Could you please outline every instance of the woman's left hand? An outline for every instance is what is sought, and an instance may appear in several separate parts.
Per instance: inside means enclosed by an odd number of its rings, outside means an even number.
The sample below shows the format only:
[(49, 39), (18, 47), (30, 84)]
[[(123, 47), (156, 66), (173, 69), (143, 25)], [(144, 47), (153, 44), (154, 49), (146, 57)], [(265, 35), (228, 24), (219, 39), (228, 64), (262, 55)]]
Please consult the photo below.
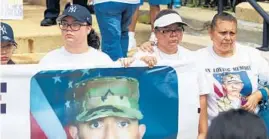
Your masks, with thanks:
[(124, 67), (128, 67), (134, 62), (135, 58), (130, 58), (132, 57), (128, 58), (120, 58), (119, 61), (120, 61), (122, 66)]
[(262, 99), (262, 95), (260, 91), (258, 89), (257, 91), (253, 93), (245, 99), (247, 99), (247, 100), (246, 104), (242, 106), (242, 108), (251, 112), (255, 112), (256, 106), (257, 108), (258, 102)]

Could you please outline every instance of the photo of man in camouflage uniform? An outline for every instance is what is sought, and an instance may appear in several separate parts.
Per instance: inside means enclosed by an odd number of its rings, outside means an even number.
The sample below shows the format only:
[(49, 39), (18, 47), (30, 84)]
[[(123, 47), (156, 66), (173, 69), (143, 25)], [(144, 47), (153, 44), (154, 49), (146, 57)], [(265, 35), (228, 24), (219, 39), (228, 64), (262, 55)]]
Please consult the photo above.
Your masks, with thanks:
[(76, 121), (75, 126), (71, 126), (69, 129), (71, 136), (75, 139), (142, 139), (145, 133), (146, 129), (144, 124), (139, 125), (139, 120), (143, 119), (143, 116), (139, 109), (139, 84), (137, 80), (133, 78), (121, 77), (99, 77), (82, 81), (77, 84), (73, 91), (74, 91), (76, 96), (75, 98), (79, 105), (80, 112), (76, 117)]
[(240, 108), (242, 104), (242, 100), (241, 95), (240, 93), (243, 88), (244, 85), (242, 80), (241, 79), (239, 74), (227, 74), (229, 75), (224, 76), (222, 80), (222, 84), (224, 92), (225, 95), (223, 97), (218, 100), (218, 107), (220, 112), (226, 111), (232, 109), (236, 109)]

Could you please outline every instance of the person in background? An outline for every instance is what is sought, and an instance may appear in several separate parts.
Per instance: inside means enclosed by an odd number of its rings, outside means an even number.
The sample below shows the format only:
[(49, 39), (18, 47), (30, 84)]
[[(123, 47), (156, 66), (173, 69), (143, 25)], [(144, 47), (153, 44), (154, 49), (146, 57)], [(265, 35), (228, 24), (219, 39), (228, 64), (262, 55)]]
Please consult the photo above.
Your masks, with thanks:
[[(60, 0), (46, 0), (46, 5), (47, 9), (44, 12), (44, 18), (41, 22), (40, 25), (43, 26), (48, 26), (57, 25), (56, 20), (60, 12)], [(74, 4), (79, 4), (85, 7), (87, 7), (88, 0), (72, 0)]]
[(220, 114), (217, 117), (213, 119), (208, 131), (207, 135), (207, 139), (268, 139), (267, 133), (266, 132), (266, 128), (264, 122), (256, 115), (245, 110), (241, 109), (234, 109), (227, 111)]
[(101, 33), (102, 39), (101, 43), (102, 49), (104, 53), (108, 54), (113, 61), (117, 61), (119, 59), (127, 56), (128, 49), (129, 37), (128, 33), (129, 29), (128, 28), (131, 22), (132, 18), (132, 17), (140, 2), (140, 0), (93, 0), (94, 5), (94, 9), (99, 27)]
[(180, 8), (181, 6), (181, 0), (173, 0), (173, 7), (176, 8)]
[(143, 5), (143, 0), (140, 0), (140, 6), (138, 6), (132, 17), (132, 20), (130, 25), (129, 26), (129, 30), (128, 34), (129, 36), (128, 51), (131, 50), (137, 46), (136, 40), (135, 37), (135, 30), (139, 14), (139, 7)]
[(15, 49), (17, 48), (17, 44), (15, 40), (13, 30), (11, 26), (5, 23), (1, 22), (0, 21), (1, 41), (1, 65), (10, 64), (15, 64), (13, 60), (12, 62), (11, 56), (12, 58), (12, 54), (13, 54)]

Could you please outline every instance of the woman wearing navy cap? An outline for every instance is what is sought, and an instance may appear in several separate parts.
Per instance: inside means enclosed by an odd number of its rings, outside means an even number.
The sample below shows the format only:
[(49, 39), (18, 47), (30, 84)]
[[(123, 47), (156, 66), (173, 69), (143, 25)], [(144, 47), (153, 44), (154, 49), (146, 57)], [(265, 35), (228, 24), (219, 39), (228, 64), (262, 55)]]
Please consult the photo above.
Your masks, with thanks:
[[(43, 65), (43, 64), (47, 65), (72, 64), (76, 65), (83, 64), (87, 63), (93, 65), (106, 65), (113, 62), (108, 55), (98, 50), (88, 46), (89, 41), (88, 40), (88, 36), (92, 29), (92, 18), (90, 12), (86, 8), (82, 6), (77, 4), (72, 4), (74, 5), (69, 6), (64, 10), (63, 14), (58, 17), (57, 21), (61, 30), (61, 32), (64, 44), (61, 48), (56, 49), (49, 52), (41, 59), (39, 63)], [(98, 58), (98, 61), (95, 59)]]
[(15, 64), (11, 59), (11, 57), (13, 53), (17, 46), (17, 44), (14, 39), (13, 28), (12, 30), (11, 26), (5, 23), (1, 22), (1, 29), (0, 27), (1, 33), (1, 65), (10, 64)]

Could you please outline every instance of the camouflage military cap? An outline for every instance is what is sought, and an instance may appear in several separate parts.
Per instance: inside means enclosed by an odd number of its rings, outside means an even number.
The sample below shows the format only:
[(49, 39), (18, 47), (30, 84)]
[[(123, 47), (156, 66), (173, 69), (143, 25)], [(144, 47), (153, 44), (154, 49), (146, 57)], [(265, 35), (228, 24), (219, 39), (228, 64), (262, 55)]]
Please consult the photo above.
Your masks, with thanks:
[(89, 121), (100, 118), (111, 116), (122, 117), (134, 119), (138, 119), (139, 120), (143, 118), (143, 116), (139, 110), (139, 103), (138, 105), (139, 97), (139, 84), (137, 80), (133, 78), (121, 77), (100, 77), (98, 78), (90, 79), (77, 83), (74, 90), (75, 94), (81, 96), (77, 100), (80, 104), (80, 112), (76, 118), (78, 122), (84, 122)]
[(239, 74), (228, 74), (224, 76), (222, 80), (223, 80), (223, 83), (242, 83), (242, 82), (241, 78)]

